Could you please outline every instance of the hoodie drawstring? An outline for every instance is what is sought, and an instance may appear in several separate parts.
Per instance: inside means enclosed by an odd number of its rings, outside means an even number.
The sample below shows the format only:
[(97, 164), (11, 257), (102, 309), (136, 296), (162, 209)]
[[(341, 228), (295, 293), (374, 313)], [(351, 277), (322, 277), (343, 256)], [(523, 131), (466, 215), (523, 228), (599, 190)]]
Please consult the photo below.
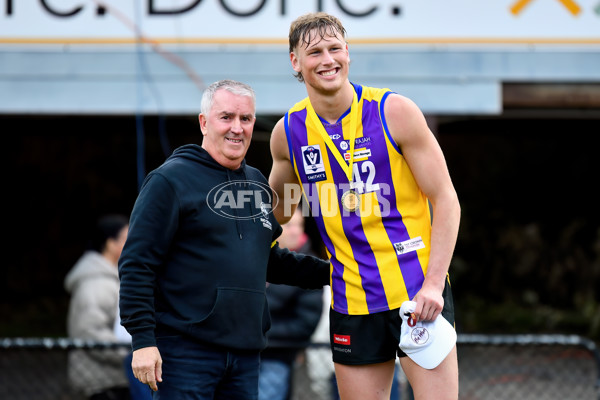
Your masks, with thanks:
[[(243, 234), (242, 227), (239, 216), (238, 212), (237, 207), (234, 207), (236, 226), (239, 238), (241, 241), (243, 238)], [(228, 182), (232, 182), (230, 171), (229, 169), (226, 169)], [(244, 176), (245, 178), (245, 174), (244, 172)], [(232, 187), (234, 186), (236, 185), (232, 185)]]

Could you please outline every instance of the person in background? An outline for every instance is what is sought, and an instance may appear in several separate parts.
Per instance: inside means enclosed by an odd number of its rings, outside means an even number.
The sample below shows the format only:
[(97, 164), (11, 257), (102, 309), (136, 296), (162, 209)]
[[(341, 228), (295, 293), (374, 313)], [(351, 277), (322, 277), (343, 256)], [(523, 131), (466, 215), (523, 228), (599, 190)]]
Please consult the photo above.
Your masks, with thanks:
[(245, 157), (251, 141), (255, 120), (255, 94), (251, 87), (241, 82), (223, 79), (208, 86), (202, 96), (199, 124), (203, 136), (201, 145), (189, 144), (178, 148), (165, 162), (146, 177), (132, 211), (128, 238), (119, 261), (121, 323), (131, 335), (133, 353), (132, 368), (136, 378), (154, 389), (154, 399), (200, 400), (257, 400), (260, 351), (266, 347), (266, 335), (271, 323), (265, 294), (266, 282), (292, 284), (305, 288), (320, 289), (329, 284), (329, 264), (317, 258), (282, 249), (276, 242), (282, 230), (271, 212), (272, 194), (266, 179), (259, 170), (246, 164)]
[[(128, 218), (121, 215), (105, 215), (98, 220), (90, 242), (90, 248), (84, 253), (65, 277), (64, 285), (70, 297), (67, 321), (68, 338), (107, 342), (118, 342), (114, 329), (114, 325), (117, 318), (119, 291), (118, 263), (128, 232)], [(68, 374), (71, 384), (78, 390), (82, 392), (91, 400), (129, 400), (130, 396), (127, 377), (123, 368), (123, 360), (127, 353), (127, 349), (86, 350), (79, 349), (69, 352)]]
[[(322, 296), (323, 290), (305, 290), (294, 286), (267, 284), (266, 292), (271, 318), (271, 329), (267, 332), (268, 346), (261, 353), (259, 380), (259, 400), (285, 400), (290, 398), (293, 381), (294, 365), (297, 358), (310, 343), (310, 339), (319, 321), (322, 308)], [(282, 226), (283, 230), (278, 240), (280, 246), (299, 253), (315, 255), (311, 248), (311, 243), (304, 229), (304, 218), (299, 206), (289, 222)]]

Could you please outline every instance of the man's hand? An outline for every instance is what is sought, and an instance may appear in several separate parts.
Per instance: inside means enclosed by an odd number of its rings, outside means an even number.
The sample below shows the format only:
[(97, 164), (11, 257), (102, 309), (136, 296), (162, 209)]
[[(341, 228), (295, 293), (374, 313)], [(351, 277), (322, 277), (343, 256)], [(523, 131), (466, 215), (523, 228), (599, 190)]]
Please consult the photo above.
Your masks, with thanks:
[(132, 359), (132, 369), (135, 377), (141, 382), (148, 385), (154, 391), (158, 391), (157, 382), (162, 382), (162, 360), (159, 351), (157, 347), (146, 347), (134, 351)]

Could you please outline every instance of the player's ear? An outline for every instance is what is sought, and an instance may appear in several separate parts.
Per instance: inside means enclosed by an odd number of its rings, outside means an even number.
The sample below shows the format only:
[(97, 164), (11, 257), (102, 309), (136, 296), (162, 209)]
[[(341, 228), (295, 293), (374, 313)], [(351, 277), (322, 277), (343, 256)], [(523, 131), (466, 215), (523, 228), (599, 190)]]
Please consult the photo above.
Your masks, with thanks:
[(290, 54), (290, 58), (292, 66), (295, 72), (300, 72), (300, 63), (298, 58), (294, 52), (291, 52)]

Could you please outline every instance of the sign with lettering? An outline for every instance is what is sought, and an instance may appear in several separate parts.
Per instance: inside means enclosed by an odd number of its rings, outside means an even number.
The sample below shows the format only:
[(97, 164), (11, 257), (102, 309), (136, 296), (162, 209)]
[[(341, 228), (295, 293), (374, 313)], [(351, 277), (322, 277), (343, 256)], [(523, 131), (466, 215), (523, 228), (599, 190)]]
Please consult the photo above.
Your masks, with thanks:
[(217, 44), (230, 43), (253, 44), (286, 44), (290, 22), (304, 12), (326, 11), (339, 17), (347, 28), (349, 42), (356, 44), (388, 44), (501, 43), (600, 44), (600, 0), (499, 0), (489, 1), (453, 0), (186, 0), (0, 0), (0, 44), (72, 43), (77, 44), (123, 44), (134, 43), (140, 39), (163, 44)]

